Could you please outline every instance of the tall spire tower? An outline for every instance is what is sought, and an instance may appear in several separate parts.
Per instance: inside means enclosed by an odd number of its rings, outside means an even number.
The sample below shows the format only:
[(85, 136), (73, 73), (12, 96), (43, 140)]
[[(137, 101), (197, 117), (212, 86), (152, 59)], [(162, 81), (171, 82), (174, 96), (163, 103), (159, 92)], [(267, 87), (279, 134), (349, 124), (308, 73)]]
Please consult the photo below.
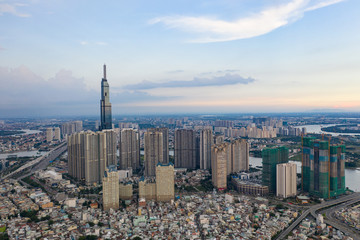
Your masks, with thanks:
[(102, 79), (101, 86), (101, 96), (100, 105), (101, 119), (101, 123), (99, 129), (100, 131), (106, 129), (112, 129), (112, 121), (111, 104), (109, 100), (109, 85), (106, 78), (106, 66), (104, 63), (103, 69), (103, 73), (104, 75)]

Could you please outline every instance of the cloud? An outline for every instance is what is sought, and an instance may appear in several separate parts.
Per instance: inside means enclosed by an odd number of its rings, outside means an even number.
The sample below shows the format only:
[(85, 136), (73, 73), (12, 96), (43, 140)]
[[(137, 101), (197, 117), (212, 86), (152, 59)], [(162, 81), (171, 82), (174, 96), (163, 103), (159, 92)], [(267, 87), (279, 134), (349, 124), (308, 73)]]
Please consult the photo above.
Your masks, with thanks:
[(0, 16), (4, 14), (4, 13), (8, 13), (14, 15), (14, 16), (23, 17), (28, 17), (32, 16), (30, 14), (22, 13), (18, 11), (18, 7), (22, 7), (27, 6), (26, 4), (16, 3), (0, 3)]
[(165, 73), (173, 74), (186, 72), (183, 70), (173, 70), (172, 71), (168, 71)]
[(124, 86), (124, 89), (131, 90), (142, 90), (158, 88), (168, 88), (191, 87), (196, 87), (219, 86), (229, 85), (242, 84), (246, 84), (251, 83), (256, 80), (252, 78), (244, 78), (236, 74), (227, 74), (223, 76), (219, 76), (211, 78), (197, 78), (197, 77), (190, 81), (171, 81), (159, 83), (155, 82), (147, 81), (145, 80), (137, 84), (128, 85)]
[(192, 42), (206, 43), (207, 42), (219, 42), (250, 38), (263, 35), (297, 20), (303, 17), (305, 12), (314, 10), (344, 1), (345, 0), (292, 0), (291, 2), (284, 4), (270, 7), (250, 16), (237, 19), (233, 21), (228, 21), (202, 16), (168, 16), (155, 18), (149, 21), (150, 24), (154, 24), (161, 23), (170, 28), (178, 29), (184, 31), (197, 33), (201, 35), (201, 37), (191, 41)]

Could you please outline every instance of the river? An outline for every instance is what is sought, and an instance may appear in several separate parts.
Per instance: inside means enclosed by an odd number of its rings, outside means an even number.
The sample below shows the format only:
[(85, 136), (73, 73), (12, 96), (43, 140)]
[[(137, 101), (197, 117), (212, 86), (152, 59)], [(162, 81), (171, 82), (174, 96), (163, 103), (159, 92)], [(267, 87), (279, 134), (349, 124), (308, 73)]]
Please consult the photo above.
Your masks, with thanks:
[[(346, 187), (350, 187), (348, 188), (357, 192), (360, 192), (360, 170), (352, 169), (345, 169), (345, 181)], [(262, 167), (262, 158), (254, 157), (249, 157), (249, 164), (253, 167)], [(295, 163), (297, 166), (297, 173), (301, 173), (301, 162), (290, 161), (288, 162)]]
[(308, 125), (296, 126), (296, 128), (301, 128), (305, 127), (307, 133), (324, 134), (329, 134), (333, 136), (346, 135), (354, 136), (355, 135), (360, 135), (359, 133), (344, 133), (326, 132), (321, 130), (321, 128), (335, 126), (341, 124), (325, 124), (323, 125)]
[(9, 156), (7, 155), (17, 155), (17, 157), (26, 157), (41, 156), (47, 153), (47, 151), (43, 151), (39, 152), (36, 150), (34, 151), (23, 151), (19, 152), (9, 153), (0, 154), (0, 159), (5, 159)]

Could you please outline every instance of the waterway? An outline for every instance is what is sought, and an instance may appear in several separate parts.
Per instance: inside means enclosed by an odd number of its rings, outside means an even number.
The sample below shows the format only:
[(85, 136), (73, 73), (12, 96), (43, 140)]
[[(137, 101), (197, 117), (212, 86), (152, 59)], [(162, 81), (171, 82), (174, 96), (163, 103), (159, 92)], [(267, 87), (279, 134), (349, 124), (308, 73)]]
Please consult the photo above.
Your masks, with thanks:
[(41, 156), (47, 153), (47, 151), (43, 151), (39, 152), (36, 150), (34, 151), (25, 151), (10, 153), (0, 154), (0, 159), (5, 159), (10, 155), (17, 155), (17, 157), (30, 157)]
[(321, 130), (321, 128), (335, 126), (340, 124), (325, 124), (323, 125), (308, 125), (296, 126), (296, 128), (301, 128), (305, 127), (307, 133), (324, 134), (329, 134), (333, 136), (346, 135), (354, 136), (355, 135), (360, 135), (359, 133), (344, 133), (326, 132)]
[[(360, 192), (360, 170), (352, 169), (345, 169), (345, 183), (348, 188), (357, 192)], [(254, 157), (249, 157), (249, 164), (253, 167), (262, 167), (262, 158)], [(301, 162), (291, 161), (288, 162), (295, 163), (297, 166), (297, 173), (301, 173)]]

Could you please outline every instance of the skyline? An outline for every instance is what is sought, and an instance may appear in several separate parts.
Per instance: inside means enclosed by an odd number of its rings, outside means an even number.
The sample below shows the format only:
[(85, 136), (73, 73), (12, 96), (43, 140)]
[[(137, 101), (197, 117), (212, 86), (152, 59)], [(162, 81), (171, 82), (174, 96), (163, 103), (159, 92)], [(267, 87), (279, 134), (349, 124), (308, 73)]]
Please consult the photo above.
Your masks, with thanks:
[(4, 30), (0, 34), (0, 114), (4, 117), (70, 115), (97, 115), (99, 111), (100, 88), (103, 63), (108, 66), (107, 76), (110, 86), (110, 98), (114, 115), (129, 114), (217, 113), (301, 112), (323, 109), (329, 111), (360, 111), (359, 85), (357, 78), (360, 72), (360, 48), (357, 43), (360, 39), (360, 16), (355, 12), (360, 3), (354, 0), (281, 0), (270, 3), (262, 0), (222, 1), (182, 1), (173, 2), (157, 1), (150, 3), (143, 1), (126, 2), (111, 1), (106, 4), (97, 3), (61, 1), (23, 0), (16, 3), (5, 0), (0, 2), (0, 27)]

